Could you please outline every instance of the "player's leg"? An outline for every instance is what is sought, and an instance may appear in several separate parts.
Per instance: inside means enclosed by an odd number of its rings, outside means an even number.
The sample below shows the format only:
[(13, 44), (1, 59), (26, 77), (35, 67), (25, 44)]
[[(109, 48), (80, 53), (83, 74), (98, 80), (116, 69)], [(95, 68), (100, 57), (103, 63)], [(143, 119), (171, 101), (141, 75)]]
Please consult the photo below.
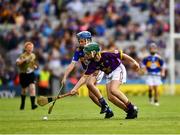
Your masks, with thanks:
[(158, 93), (158, 87), (157, 86), (153, 86), (154, 88), (154, 105), (159, 106), (158, 97), (159, 96)]
[(123, 64), (122, 64), (114, 70), (111, 74), (107, 75), (106, 74), (106, 79), (108, 98), (110, 101), (125, 111), (127, 111), (127, 107), (126, 104), (128, 101), (127, 97), (120, 91), (118, 89), (120, 85), (121, 84), (126, 82), (126, 70)]
[(148, 84), (148, 95), (149, 103), (152, 104), (154, 103), (153, 98), (153, 91), (154, 77), (152, 75), (148, 75), (146, 81), (147, 86)]
[(158, 90), (158, 86), (162, 84), (161, 76), (154, 76), (154, 83), (153, 87), (154, 91), (154, 105), (159, 106), (159, 100), (158, 102), (159, 95)]
[(108, 99), (111, 103), (112, 101), (112, 103), (125, 111), (127, 111), (127, 108), (125, 104), (119, 99), (115, 96), (111, 90), (111, 85), (110, 87), (111, 83), (108, 83), (106, 86), (107, 93)]
[(124, 65), (121, 64), (120, 66), (115, 69), (112, 73), (106, 76), (107, 80), (106, 78), (107, 84), (107, 90), (109, 95), (108, 95), (110, 100), (115, 104), (126, 112), (127, 112), (127, 116), (126, 119), (132, 119), (137, 117), (137, 107), (132, 104), (131, 103), (125, 95), (126, 94), (122, 93), (119, 89), (118, 91), (120, 85), (126, 82), (126, 70), (124, 66)]
[(36, 94), (36, 90), (35, 81), (35, 76), (33, 71), (32, 73), (28, 74), (28, 82), (30, 97), (31, 103), (31, 107), (32, 109), (36, 109), (37, 107), (36, 103), (35, 105), (35, 100), (36, 96), (35, 98)]
[(102, 97), (101, 94), (98, 89), (95, 85), (96, 81), (96, 79), (93, 75), (92, 77), (89, 77), (87, 83), (86, 81), (86, 85), (89, 91), (89, 96), (92, 101), (97, 105), (101, 107), (100, 103), (98, 99)]
[(21, 91), (21, 99), (20, 110), (24, 110), (25, 106), (26, 95), (27, 89), (27, 88), (22, 88)]
[(109, 107), (107, 103), (103, 97), (99, 90), (96, 86), (96, 77), (94, 76), (90, 76), (92, 77), (89, 77), (87, 82), (86, 84), (89, 90), (90, 95), (89, 95), (93, 102), (96, 104), (101, 107), (101, 112), (99, 113), (112, 112)]
[(20, 110), (24, 110), (25, 106), (26, 94), (28, 85), (27, 84), (27, 78), (26, 80), (27, 75), (24, 73), (20, 73), (20, 78), (21, 92), (21, 99)]
[(108, 106), (105, 100), (99, 90), (96, 86), (96, 77), (94, 76), (90, 76), (88, 79), (88, 81), (86, 83), (87, 86), (91, 94), (92, 95), (89, 95), (93, 102), (99, 106), (101, 107), (106, 106)]
[[(98, 106), (101, 107), (101, 106), (97, 97), (89, 90), (88, 93), (89, 91), (89, 96), (92, 101)], [(90, 89), (89, 87), (88, 89)], [(88, 85), (87, 86), (88, 88)]]
[(36, 106), (35, 102), (36, 90), (34, 82), (33, 84), (32, 82), (29, 86), (29, 92), (30, 90), (29, 94), (30, 93), (31, 107), (32, 109), (36, 109), (37, 108), (37, 104)]
[(127, 112), (126, 120), (127, 119), (133, 119), (137, 117), (137, 112), (138, 114), (137, 107), (132, 104), (124, 94), (125, 93), (122, 93), (119, 89), (118, 91), (119, 86), (121, 83), (117, 80), (112, 80), (109, 84), (109, 90), (108, 88), (109, 95), (110, 97), (114, 97), (113, 96), (117, 98), (113, 98), (113, 100), (115, 99), (117, 100), (112, 102), (115, 103), (117, 103), (117, 106), (124, 110), (126, 112)]
[(153, 97), (152, 93), (154, 88), (152, 87), (154, 86), (149, 85), (148, 88), (149, 86), (148, 93), (149, 101), (152, 105), (154, 103), (153, 98)]

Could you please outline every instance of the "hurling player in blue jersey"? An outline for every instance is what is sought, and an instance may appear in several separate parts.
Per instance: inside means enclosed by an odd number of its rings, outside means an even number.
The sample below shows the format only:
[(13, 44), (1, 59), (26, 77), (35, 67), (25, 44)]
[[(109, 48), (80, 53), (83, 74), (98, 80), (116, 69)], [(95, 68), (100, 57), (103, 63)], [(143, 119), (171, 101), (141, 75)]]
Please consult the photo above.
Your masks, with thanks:
[[(79, 43), (79, 45), (76, 49), (71, 63), (70, 64), (67, 68), (64, 75), (61, 83), (64, 84), (65, 84), (67, 78), (71, 71), (74, 69), (77, 62), (81, 62), (83, 69), (86, 70), (87, 66), (89, 62), (89, 61), (84, 58), (84, 54), (83, 49), (85, 45), (91, 42), (92, 42), (92, 37), (90, 32), (88, 31), (81, 31), (76, 35)], [(97, 82), (100, 82), (104, 74), (103, 72), (99, 71), (99, 73), (95, 76), (89, 77), (87, 82), (86, 83), (87, 87), (89, 91), (89, 96), (95, 104), (97, 104), (100, 108), (101, 106), (101, 110), (100, 114), (105, 113), (105, 118), (110, 118), (114, 115), (112, 111), (109, 107), (105, 100), (102, 96), (100, 92), (96, 86), (95, 86)]]
[(139, 70), (139, 65), (134, 59), (118, 50), (114, 50), (114, 52), (100, 52), (100, 48), (98, 44), (94, 42), (93, 42), (86, 45), (83, 50), (85, 54), (85, 58), (89, 60), (90, 61), (84, 74), (75, 86), (71, 91), (72, 95), (77, 93), (78, 92), (78, 88), (85, 83), (88, 79), (88, 78), (97, 74), (96, 72), (100, 70), (104, 72), (105, 73), (106, 81), (106, 87), (108, 98), (112, 103), (123, 110), (127, 113), (126, 119), (132, 119), (136, 118), (138, 113), (137, 108), (137, 107), (132, 104), (125, 95), (125, 94), (120, 91), (119, 88), (120, 85), (126, 82), (126, 70), (122, 63), (122, 59), (128, 62), (136, 72), (137, 71)]
[[(164, 62), (161, 57), (157, 54), (157, 45), (155, 43), (151, 43), (149, 46), (149, 49), (150, 55), (144, 58), (142, 62), (142, 66), (143, 70), (144, 73), (148, 73), (147, 74), (146, 82), (149, 87), (149, 99), (150, 103), (155, 105), (158, 106), (159, 106), (158, 97), (158, 86), (162, 84), (161, 77), (164, 77), (165, 75), (165, 66)], [(153, 97), (152, 92), (154, 91), (154, 100)]]

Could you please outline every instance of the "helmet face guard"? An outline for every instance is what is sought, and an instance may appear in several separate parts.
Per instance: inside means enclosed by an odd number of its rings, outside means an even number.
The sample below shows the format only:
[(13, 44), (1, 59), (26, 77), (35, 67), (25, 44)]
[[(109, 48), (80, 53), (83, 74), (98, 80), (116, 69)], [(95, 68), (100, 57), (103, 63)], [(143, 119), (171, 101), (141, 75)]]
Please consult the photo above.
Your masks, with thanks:
[(155, 55), (153, 54), (157, 53), (157, 45), (155, 43), (151, 43), (149, 47), (149, 50), (152, 55)]
[(82, 38), (83, 39), (87, 41), (85, 42), (89, 41), (93, 40), (92, 39), (91, 33), (88, 31), (81, 31), (83, 32), (79, 32), (76, 36), (79, 42)]
[(95, 42), (90, 42), (92, 43), (87, 44), (84, 48), (83, 50), (85, 54), (91, 54), (93, 52), (94, 53), (95, 52), (96, 53), (100, 51), (100, 49), (99, 45)]

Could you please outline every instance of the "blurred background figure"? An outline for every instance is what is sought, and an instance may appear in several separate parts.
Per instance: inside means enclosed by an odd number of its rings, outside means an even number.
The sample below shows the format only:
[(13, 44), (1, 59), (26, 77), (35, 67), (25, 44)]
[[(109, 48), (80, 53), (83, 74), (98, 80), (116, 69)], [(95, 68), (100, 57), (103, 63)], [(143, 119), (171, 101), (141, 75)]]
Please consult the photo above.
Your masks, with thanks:
[[(165, 64), (162, 58), (158, 54), (157, 45), (154, 43), (150, 43), (149, 48), (149, 55), (143, 59), (142, 63), (142, 67), (144, 71), (143, 72), (147, 75), (146, 79), (146, 83), (149, 87), (148, 94), (149, 98), (149, 102), (154, 105), (159, 106), (159, 98), (158, 85), (159, 87), (162, 83), (162, 78), (165, 77)], [(154, 92), (154, 97), (153, 95)]]
[(20, 110), (24, 110), (25, 106), (26, 95), (28, 90), (29, 90), (30, 97), (31, 103), (31, 109), (33, 109), (33, 110), (37, 108), (37, 105), (35, 104), (36, 88), (35, 83), (35, 79), (34, 70), (37, 69), (36, 58), (35, 54), (33, 53), (34, 45), (32, 42), (26, 42), (24, 46), (24, 52), (20, 55), (16, 61), (16, 63), (19, 69), (20, 75), (20, 84), (22, 88), (21, 89), (21, 101)]
[(51, 73), (50, 72), (48, 68), (48, 66), (46, 63), (45, 65), (41, 71), (40, 71), (38, 79), (38, 95), (40, 95), (47, 96), (52, 94), (50, 88)]

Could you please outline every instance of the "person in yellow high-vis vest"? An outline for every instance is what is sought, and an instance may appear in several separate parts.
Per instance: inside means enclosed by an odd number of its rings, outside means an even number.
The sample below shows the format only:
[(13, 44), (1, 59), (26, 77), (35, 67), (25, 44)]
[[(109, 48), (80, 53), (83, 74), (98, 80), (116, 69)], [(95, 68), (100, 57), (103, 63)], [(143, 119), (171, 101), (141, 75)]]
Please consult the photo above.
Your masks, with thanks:
[(38, 95), (49, 95), (50, 93), (50, 74), (51, 76), (49, 69), (48, 71), (48, 67), (47, 66), (43, 66), (45, 67), (40, 71), (39, 77), (38, 88)]

